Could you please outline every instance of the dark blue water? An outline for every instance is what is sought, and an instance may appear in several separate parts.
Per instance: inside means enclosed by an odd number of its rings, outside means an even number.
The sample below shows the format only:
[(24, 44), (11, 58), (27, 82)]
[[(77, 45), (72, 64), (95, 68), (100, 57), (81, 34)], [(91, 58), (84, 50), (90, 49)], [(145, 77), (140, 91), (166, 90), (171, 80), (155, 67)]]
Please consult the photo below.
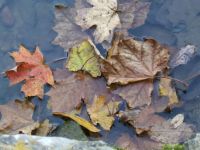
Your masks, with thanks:
[[(0, 0), (0, 73), (15, 66), (14, 62), (10, 57), (8, 53), (18, 49), (18, 47), (22, 42), (28, 49), (33, 50), (37, 45), (41, 48), (47, 63), (67, 55), (62, 48), (51, 43), (57, 34), (52, 29), (55, 23), (54, 12), (54, 4), (62, 4), (72, 6), (74, 1), (70, 0)], [(145, 24), (134, 29), (129, 30), (130, 35), (138, 38), (153, 37), (161, 43), (178, 49), (188, 44), (194, 44), (197, 48), (197, 53), (188, 64), (180, 66), (172, 70), (171, 71), (171, 75), (175, 78), (183, 80), (192, 76), (192, 75), (200, 73), (200, 56), (198, 55), (200, 51), (199, 47), (200, 45), (200, 0), (151, 0), (151, 9)], [(186, 117), (186, 121), (194, 123), (200, 130), (200, 118), (198, 114), (200, 107), (200, 75), (188, 81), (190, 85), (187, 89), (183, 89), (179, 83), (175, 83), (176, 85), (180, 100), (185, 102), (183, 106), (172, 111), (172, 114), (180, 113), (184, 113)], [(19, 99), (23, 99), (23, 95), (20, 91), (21, 86), (20, 84), (10, 87), (7, 79), (2, 74), (0, 77), (0, 103), (4, 103), (10, 100)], [(35, 118), (41, 120), (50, 114), (46, 109), (47, 99), (45, 96), (45, 100), (39, 102), (36, 98), (34, 102), (37, 106), (35, 114)], [(118, 137), (120, 134), (119, 129), (128, 133), (131, 129), (128, 127), (116, 123), (111, 133), (106, 133), (108, 139), (112, 137)], [(63, 68), (63, 62), (50, 64), (51, 68), (59, 67)], [(47, 91), (48, 87), (46, 87)]]

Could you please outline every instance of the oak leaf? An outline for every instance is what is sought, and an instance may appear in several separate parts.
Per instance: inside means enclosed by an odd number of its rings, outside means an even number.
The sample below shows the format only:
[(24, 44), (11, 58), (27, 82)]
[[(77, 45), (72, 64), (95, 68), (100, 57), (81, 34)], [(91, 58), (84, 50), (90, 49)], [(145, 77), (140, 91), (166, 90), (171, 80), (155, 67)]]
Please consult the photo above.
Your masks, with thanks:
[(97, 132), (101, 131), (88, 121), (74, 114), (70, 114), (64, 113), (55, 112), (52, 114), (59, 116), (72, 119), (73, 120), (79, 124), (80, 125), (84, 127), (90, 131), (93, 132)]
[(49, 101), (53, 112), (61, 112), (70, 113), (75, 109), (80, 107), (83, 101), (88, 104), (92, 103), (93, 99), (95, 95), (104, 95), (108, 100), (112, 100), (112, 97), (114, 97), (114, 95), (110, 93), (109, 89), (106, 86), (106, 82), (104, 78), (98, 78), (96, 79), (86, 74), (80, 73), (74, 73), (68, 71), (68, 70), (62, 69), (64, 70), (57, 70), (54, 72), (55, 82), (56, 80), (55, 88), (53, 88), (46, 94), (50, 97)]
[(69, 54), (69, 58), (67, 62), (66, 67), (71, 71), (77, 71), (81, 70), (85, 71), (89, 73), (94, 77), (100, 76), (101, 74), (99, 60), (99, 58), (95, 51), (93, 46), (91, 45), (89, 41), (85, 40), (78, 45), (73, 47), (70, 52)]
[(119, 102), (115, 101), (111, 101), (108, 103), (107, 104), (104, 96), (95, 96), (94, 99), (93, 104), (88, 106), (87, 109), (88, 112), (93, 123), (93, 124), (97, 125), (98, 122), (105, 130), (110, 130), (111, 127), (114, 121), (114, 117), (113, 116), (118, 110), (118, 108)]
[(169, 56), (168, 53), (168, 49), (160, 45), (159, 43), (152, 39), (146, 39), (143, 41), (138, 41), (131, 38), (124, 39), (122, 34), (121, 33), (117, 33), (113, 41), (113, 43), (111, 49), (109, 49), (109, 53), (107, 59), (103, 61), (102, 66), (102, 73), (106, 76), (108, 80), (108, 84), (116, 83), (125, 84), (132, 82), (134, 82), (146, 80), (152, 80), (158, 72), (163, 71), (167, 66)]
[(32, 103), (24, 101), (25, 102), (23, 102), (16, 100), (17, 101), (12, 101), (6, 104), (2, 105), (0, 105), (0, 111), (2, 118), (1, 116), (0, 125), (0, 132), (6, 134), (4, 133), (15, 134), (22, 133), (27, 134), (31, 134), (32, 131), (39, 127), (39, 123), (32, 120), (33, 110), (34, 112), (34, 107)]
[(25, 80), (25, 84), (22, 86), (22, 90), (25, 94), (25, 96), (37, 96), (41, 98), (43, 97), (43, 85), (47, 83), (51, 85), (54, 85), (54, 81), (52, 73), (50, 69), (47, 65), (44, 64), (44, 59), (42, 53), (41, 53), (39, 48), (37, 47), (34, 53), (30, 53), (24, 46), (20, 45), (19, 50), (20, 51), (11, 53), (12, 58), (13, 57), (17, 64), (16, 70), (8, 70), (6, 73), (6, 74), (10, 81), (12, 85), (15, 84), (16, 84), (24, 80)]

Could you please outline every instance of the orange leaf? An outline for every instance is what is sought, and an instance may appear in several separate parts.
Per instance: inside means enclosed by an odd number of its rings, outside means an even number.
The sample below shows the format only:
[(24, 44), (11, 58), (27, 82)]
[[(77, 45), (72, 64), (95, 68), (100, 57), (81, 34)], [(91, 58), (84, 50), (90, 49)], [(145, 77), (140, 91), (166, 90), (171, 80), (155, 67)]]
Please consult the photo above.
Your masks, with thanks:
[(49, 67), (43, 63), (44, 61), (43, 55), (42, 54), (39, 48), (37, 47), (34, 53), (29, 52), (26, 48), (21, 45), (18, 52), (15, 52), (11, 53), (11, 55), (15, 60), (17, 64), (17, 69), (15, 70), (8, 70), (6, 73), (12, 85), (15, 84), (16, 84), (24, 80), (26, 81), (22, 88), (22, 90), (25, 94), (25, 96), (37, 96), (41, 98), (43, 97), (43, 85), (47, 83), (51, 85), (54, 85), (54, 81), (52, 73)]

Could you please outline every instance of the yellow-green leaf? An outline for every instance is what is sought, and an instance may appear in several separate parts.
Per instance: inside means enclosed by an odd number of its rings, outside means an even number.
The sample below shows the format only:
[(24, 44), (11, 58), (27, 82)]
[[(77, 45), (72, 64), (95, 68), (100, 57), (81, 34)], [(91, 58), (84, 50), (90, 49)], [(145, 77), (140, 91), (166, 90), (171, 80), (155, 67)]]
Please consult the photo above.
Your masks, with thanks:
[(93, 132), (98, 132), (101, 131), (92, 124), (86, 120), (82, 118), (77, 116), (78, 115), (72, 114), (70, 114), (58, 112), (54, 112), (53, 114), (59, 116), (69, 118), (73, 120), (79, 124), (80, 125), (84, 127), (90, 131)]
[(169, 98), (169, 103), (168, 105), (170, 106), (179, 102), (177, 97), (175, 89), (171, 87), (171, 79), (163, 78), (161, 78), (159, 88), (160, 96), (168, 96)]
[(69, 54), (69, 58), (67, 63), (66, 66), (70, 71), (77, 71), (81, 70), (85, 71), (89, 73), (94, 77), (100, 76), (101, 74), (99, 60), (98, 60), (99, 58), (95, 51), (94, 47), (92, 46), (88, 40), (84, 40), (83, 42), (78, 45), (73, 47), (70, 52)]
[(114, 119), (113, 114), (117, 112), (118, 108), (119, 102), (113, 101), (108, 102), (110, 103), (106, 103), (105, 98), (104, 96), (95, 96), (94, 101), (92, 105), (88, 106), (87, 110), (94, 125), (95, 123), (95, 126), (98, 122), (105, 130), (110, 130), (111, 127), (114, 121)]

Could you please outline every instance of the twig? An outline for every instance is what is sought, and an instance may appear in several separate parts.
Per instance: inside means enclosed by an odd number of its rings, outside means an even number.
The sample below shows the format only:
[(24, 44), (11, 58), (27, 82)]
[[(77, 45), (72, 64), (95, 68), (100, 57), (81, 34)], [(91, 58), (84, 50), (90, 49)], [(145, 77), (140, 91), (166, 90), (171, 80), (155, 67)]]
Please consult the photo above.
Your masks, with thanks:
[(200, 72), (197, 73), (190, 77), (185, 79), (184, 81), (188, 81), (198, 76), (200, 76)]

